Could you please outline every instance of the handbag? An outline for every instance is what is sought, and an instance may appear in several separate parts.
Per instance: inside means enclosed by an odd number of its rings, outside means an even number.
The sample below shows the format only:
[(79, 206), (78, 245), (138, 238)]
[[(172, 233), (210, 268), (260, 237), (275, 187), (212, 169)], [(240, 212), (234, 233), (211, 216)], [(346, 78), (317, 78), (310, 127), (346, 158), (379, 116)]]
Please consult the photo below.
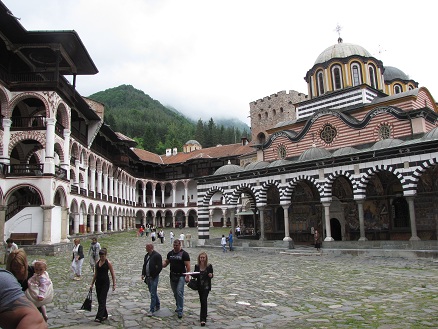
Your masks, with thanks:
[(86, 298), (81, 308), (81, 310), (91, 311), (92, 305), (92, 290), (91, 287)]
[(188, 287), (193, 290), (198, 290), (198, 280), (195, 278), (191, 278), (189, 282), (187, 284)]

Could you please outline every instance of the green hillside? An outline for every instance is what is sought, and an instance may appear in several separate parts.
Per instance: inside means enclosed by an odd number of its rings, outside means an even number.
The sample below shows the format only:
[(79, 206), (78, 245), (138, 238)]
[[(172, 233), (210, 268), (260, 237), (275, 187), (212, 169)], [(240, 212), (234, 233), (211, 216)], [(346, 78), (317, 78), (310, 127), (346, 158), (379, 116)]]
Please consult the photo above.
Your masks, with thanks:
[(191, 139), (196, 139), (204, 147), (210, 147), (219, 144), (228, 144), (238, 142), (242, 136), (249, 136), (247, 129), (241, 127), (246, 125), (238, 121), (221, 121), (221, 124), (216, 124), (212, 118), (207, 123), (200, 120), (196, 123), (186, 117), (175, 109), (166, 107), (143, 92), (130, 85), (122, 85), (118, 87), (108, 89), (89, 96), (93, 100), (99, 101), (105, 105), (105, 122), (110, 125), (113, 130), (121, 133), (137, 141), (138, 147), (159, 154), (164, 154), (166, 149), (177, 147), (180, 152), (184, 143)]

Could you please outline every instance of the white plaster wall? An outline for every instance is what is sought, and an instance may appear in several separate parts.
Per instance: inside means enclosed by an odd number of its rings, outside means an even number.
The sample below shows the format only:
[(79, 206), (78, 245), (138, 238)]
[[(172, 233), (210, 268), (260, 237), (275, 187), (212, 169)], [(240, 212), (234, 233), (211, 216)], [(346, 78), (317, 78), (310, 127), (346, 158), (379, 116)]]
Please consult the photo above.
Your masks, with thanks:
[(3, 241), (5, 241), (9, 237), (11, 233), (38, 233), (37, 240), (37, 244), (42, 241), (43, 231), (43, 211), (41, 207), (37, 206), (33, 207), (26, 207), (12, 218), (5, 222), (4, 238)]

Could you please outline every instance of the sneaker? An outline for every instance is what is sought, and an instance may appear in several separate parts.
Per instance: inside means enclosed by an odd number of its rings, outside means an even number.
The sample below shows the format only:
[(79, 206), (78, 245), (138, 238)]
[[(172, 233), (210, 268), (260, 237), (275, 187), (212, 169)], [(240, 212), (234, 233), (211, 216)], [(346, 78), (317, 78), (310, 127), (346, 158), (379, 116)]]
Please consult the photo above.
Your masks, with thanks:
[(160, 306), (156, 306), (155, 308), (155, 312), (159, 311), (160, 310)]
[(148, 311), (146, 314), (146, 316), (151, 317), (155, 314), (151, 311)]
[(178, 314), (178, 318), (180, 319), (184, 316), (183, 315), (180, 311)]

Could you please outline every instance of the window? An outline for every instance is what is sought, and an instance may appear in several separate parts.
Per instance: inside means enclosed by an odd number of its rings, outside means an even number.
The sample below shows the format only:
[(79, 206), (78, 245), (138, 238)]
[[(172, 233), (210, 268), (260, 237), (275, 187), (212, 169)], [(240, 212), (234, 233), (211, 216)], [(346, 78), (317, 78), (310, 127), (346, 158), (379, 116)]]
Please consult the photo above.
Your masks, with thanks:
[(332, 75), (334, 91), (335, 90), (343, 89), (342, 88), (341, 74), (341, 70), (340, 66), (334, 66), (332, 69)]
[(369, 74), (370, 86), (375, 89), (377, 89), (376, 77), (375, 70), (374, 66), (370, 65), (368, 71), (369, 69)]
[(285, 159), (287, 155), (287, 151), (285, 146), (282, 144), (280, 145), (279, 146), (277, 150), (277, 154), (279, 159)]
[(353, 63), (351, 69), (352, 67), (352, 78), (353, 86), (357, 86), (361, 84), (362, 82), (361, 80), (360, 67), (357, 63)]
[(402, 88), (400, 84), (396, 84), (395, 86), (394, 84), (394, 93), (397, 94), (401, 93), (402, 92)]
[(336, 136), (337, 135), (337, 131), (335, 127), (334, 127), (330, 124), (325, 124), (322, 129), (320, 133), (320, 138), (327, 144), (331, 144)]
[(317, 74), (317, 80), (318, 96), (319, 96), (324, 94), (324, 87), (323, 72), (321, 71), (320, 70)]
[(379, 127), (379, 131), (378, 133), (381, 140), (390, 138), (391, 136), (391, 127), (387, 124), (383, 124)]

